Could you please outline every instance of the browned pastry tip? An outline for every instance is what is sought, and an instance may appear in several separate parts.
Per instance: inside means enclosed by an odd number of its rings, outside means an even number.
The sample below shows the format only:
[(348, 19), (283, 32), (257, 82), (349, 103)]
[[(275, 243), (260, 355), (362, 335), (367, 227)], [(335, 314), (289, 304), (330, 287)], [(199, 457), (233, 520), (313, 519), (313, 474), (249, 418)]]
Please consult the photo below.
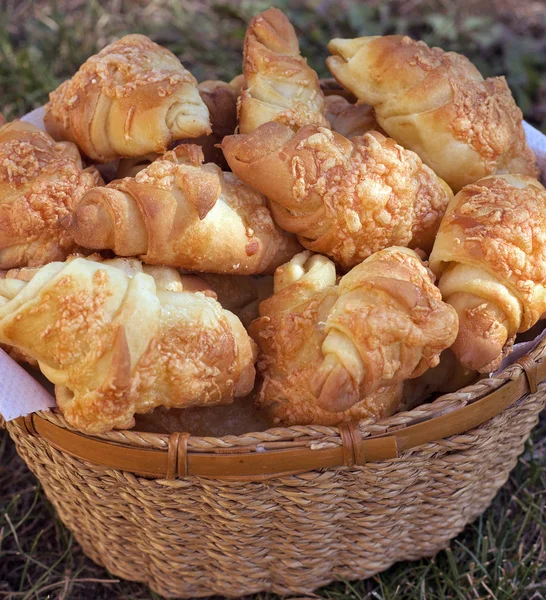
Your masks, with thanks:
[(323, 115), (324, 99), (316, 74), (300, 54), (296, 32), (287, 17), (279, 9), (271, 8), (253, 17), (249, 25), (245, 36), (243, 62), (244, 88), (241, 93), (238, 107), (240, 132), (249, 133), (264, 123), (271, 121), (276, 121), (287, 124), (295, 130), (307, 123), (322, 125), (328, 124)]

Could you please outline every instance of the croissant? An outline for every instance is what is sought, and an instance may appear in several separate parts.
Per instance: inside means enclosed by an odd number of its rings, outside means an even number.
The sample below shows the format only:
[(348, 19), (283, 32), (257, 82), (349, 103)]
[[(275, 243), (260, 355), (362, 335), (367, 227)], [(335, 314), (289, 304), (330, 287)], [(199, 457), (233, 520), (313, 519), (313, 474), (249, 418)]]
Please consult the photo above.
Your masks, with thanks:
[[(208, 80), (198, 84), (199, 93), (209, 110), (211, 129), (210, 135), (204, 135), (194, 139), (188, 138), (175, 143), (194, 143), (200, 145), (203, 151), (206, 162), (214, 162), (223, 169), (227, 169), (227, 163), (221, 150), (217, 146), (225, 136), (233, 133), (237, 125), (237, 100), (238, 94), (235, 87), (222, 81)], [(124, 158), (120, 159), (117, 171), (117, 178), (134, 177), (162, 154), (156, 153), (149, 153), (143, 156)]]
[(103, 183), (95, 168), (83, 169), (81, 159), (76, 146), (68, 142), (57, 143), (47, 134), (31, 124), (20, 121), (14, 121), (0, 127), (0, 270), (14, 267), (42, 265), (55, 260), (62, 260), (77, 247), (72, 237), (60, 226), (59, 221), (69, 213), (86, 191)]
[(264, 123), (274, 121), (286, 124), (296, 130), (303, 125), (308, 124), (329, 126), (323, 115), (324, 99), (317, 75), (300, 54), (298, 39), (293, 27), (285, 15), (277, 8), (271, 8), (254, 17), (248, 27), (244, 42), (243, 71), (246, 84), (239, 101), (239, 132), (250, 133)]
[(501, 172), (520, 173), (536, 177), (536, 159), (526, 143), (521, 114), (503, 77), (484, 79), (470, 61), (464, 56), (437, 48), (431, 48), (406, 36), (391, 35), (332, 40), (327, 47), (333, 55), (326, 60), (329, 69), (338, 81), (357, 96), (359, 100), (374, 107), (381, 127), (400, 144), (414, 152), (456, 191), (487, 175)]
[(482, 372), (493, 372), (500, 364), (504, 349), (509, 349), (517, 332), (523, 332), (532, 327), (546, 310), (546, 235), (544, 225), (546, 221), (546, 189), (537, 181), (527, 176), (506, 174), (484, 178), (462, 189), (452, 200), (440, 228), (430, 259), (430, 266), (439, 278), (439, 287), (445, 300), (458, 311), (460, 325), (459, 334), (452, 350), (465, 367)]
[(303, 252), (275, 272), (275, 294), (260, 304), (260, 318), (250, 325), (249, 332), (260, 348), (258, 367), (263, 377), (257, 400), (260, 405), (267, 408), (278, 421), (290, 424), (336, 424), (343, 421), (384, 416), (393, 412), (400, 401), (400, 384), (404, 379), (416, 377), (438, 363), (439, 352), (451, 345), (457, 334), (457, 313), (442, 301), (439, 290), (434, 286), (431, 275), (413, 250), (394, 247), (376, 253), (342, 277), (337, 287), (335, 265), (325, 257)]
[(273, 222), (264, 197), (249, 188), (231, 173), (224, 173), (213, 163), (202, 165), (203, 155), (199, 146), (181, 145), (154, 162), (134, 177), (111, 182), (108, 186), (91, 190), (82, 199), (71, 216), (64, 224), (69, 232), (80, 245), (94, 249), (111, 249), (119, 256), (140, 256), (145, 263), (174, 266), (189, 270), (247, 274), (272, 271), (299, 251), (300, 247), (294, 238), (278, 229)]
[(44, 375), (56, 385), (57, 402), (67, 421), (75, 428), (87, 433), (99, 433), (115, 428), (131, 427), (135, 413), (145, 413), (157, 406), (181, 407), (229, 402), (235, 397), (247, 395), (253, 389), (255, 346), (237, 317), (222, 308), (215, 299), (198, 292), (159, 290), (153, 277), (143, 272), (136, 272), (131, 276), (124, 269), (83, 258), (77, 258), (66, 263), (55, 262), (41, 268), (29, 281), (5, 278), (0, 281), (0, 343), (16, 347), (37, 360)]
[(376, 119), (375, 112), (373, 108), (364, 104), (352, 104), (342, 96), (336, 95), (328, 95), (325, 99), (325, 114), (330, 124), (332, 130), (349, 139), (354, 137), (361, 136), (370, 131), (381, 131)]
[(297, 234), (303, 247), (329, 256), (344, 268), (350, 268), (375, 252), (391, 245), (403, 245), (430, 251), (439, 224), (452, 193), (448, 186), (423, 164), (416, 154), (403, 148), (376, 131), (350, 140), (325, 128), (306, 125), (296, 133), (281, 123), (267, 123), (249, 135), (226, 136), (221, 146), (232, 171), (249, 185), (267, 196), (273, 217), (281, 228)]
[(208, 109), (198, 93), (196, 80), (172, 53), (144, 36), (135, 34), (126, 36), (107, 46), (100, 52), (86, 61), (72, 79), (65, 82), (50, 94), (50, 102), (46, 105), (44, 121), (47, 130), (54, 138), (72, 141), (91, 159), (101, 162), (107, 162), (123, 156), (141, 156), (151, 152), (164, 152), (171, 142), (188, 137), (193, 138), (210, 133)]

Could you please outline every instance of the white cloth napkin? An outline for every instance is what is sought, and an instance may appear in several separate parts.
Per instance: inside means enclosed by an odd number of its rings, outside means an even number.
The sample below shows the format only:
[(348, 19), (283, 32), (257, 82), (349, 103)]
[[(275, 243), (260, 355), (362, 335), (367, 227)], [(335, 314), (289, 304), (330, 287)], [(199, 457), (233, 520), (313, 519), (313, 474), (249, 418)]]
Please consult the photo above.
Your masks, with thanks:
[[(0, 350), (0, 413), (6, 421), (40, 410), (46, 410), (55, 405), (55, 399), (30, 375), (6, 354)], [(546, 184), (546, 136), (530, 125), (524, 122), (525, 131), (529, 145), (536, 154), (541, 175), (542, 182)], [(502, 369), (506, 367), (532, 349), (546, 333), (542, 333), (535, 341), (515, 345), (510, 355), (503, 360)], [(43, 118), (44, 110), (41, 106), (26, 115), (21, 119), (44, 129)]]

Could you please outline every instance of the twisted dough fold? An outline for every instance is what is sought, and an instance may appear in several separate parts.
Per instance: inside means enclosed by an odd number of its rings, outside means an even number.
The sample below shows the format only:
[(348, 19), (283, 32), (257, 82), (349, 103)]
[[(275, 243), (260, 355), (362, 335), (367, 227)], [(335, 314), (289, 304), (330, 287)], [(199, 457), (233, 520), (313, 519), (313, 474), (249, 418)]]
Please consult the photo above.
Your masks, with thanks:
[[(132, 263), (118, 268), (110, 264), (77, 258), (66, 263), (51, 263), (37, 271), (28, 281), (10, 278), (0, 279), (0, 343), (14, 346), (38, 361), (43, 374), (55, 384), (58, 405), (69, 423), (79, 430), (89, 433), (105, 432), (113, 428), (130, 428), (135, 413), (145, 413), (157, 406), (180, 407), (228, 402), (235, 396), (244, 396), (253, 389), (255, 350), (254, 344), (235, 315), (222, 309), (216, 300), (200, 292), (165, 290), (165, 274), (159, 283)], [(184, 280), (172, 269), (168, 283), (184, 285)]]
[(381, 127), (402, 145), (412, 150), (456, 191), (484, 176), (498, 172), (520, 173), (536, 177), (536, 159), (526, 143), (521, 114), (503, 77), (485, 79), (466, 57), (415, 41), (405, 36), (391, 36), (332, 40), (327, 47), (333, 55), (326, 60), (329, 69), (339, 82), (357, 96), (359, 100), (374, 107)]
[(123, 156), (141, 156), (151, 152), (164, 152), (172, 141), (188, 137), (194, 138), (210, 133), (208, 109), (198, 93), (196, 80), (170, 51), (156, 44), (143, 35), (128, 35), (109, 45), (86, 61), (75, 75), (50, 94), (50, 101), (46, 106), (44, 121), (47, 130), (54, 138), (73, 141), (89, 157), (100, 162), (107, 162)]
[(86, 191), (103, 183), (96, 168), (83, 169), (81, 159), (76, 146), (68, 142), (57, 143), (47, 134), (31, 124), (20, 121), (14, 121), (0, 127), (0, 269), (42, 265), (55, 260), (62, 260), (77, 247), (73, 239), (60, 225), (59, 221), (71, 211)]
[[(230, 83), (214, 80), (207, 80), (198, 84), (199, 93), (209, 111), (211, 127), (211, 133), (193, 139), (187, 138), (176, 142), (176, 146), (182, 143), (193, 143), (201, 146), (206, 162), (213, 162), (223, 169), (227, 169), (227, 163), (221, 150), (218, 145), (226, 135), (233, 134), (237, 126), (237, 101), (238, 93), (236, 87)], [(120, 159), (117, 171), (117, 178), (133, 177), (161, 155), (160, 153), (150, 153), (143, 156), (124, 158)]]
[(190, 270), (237, 274), (248, 274), (272, 271), (301, 249), (295, 238), (277, 228), (272, 219), (263, 196), (248, 187), (231, 173), (224, 173), (214, 163), (202, 164), (203, 156), (200, 146), (182, 145), (153, 162), (133, 178), (113, 181), (106, 187), (93, 189), (84, 196), (65, 225), (72, 236), (84, 247), (95, 249), (111, 249), (119, 256), (140, 256), (144, 262), (178, 267)]
[(546, 309), (546, 190), (537, 180), (521, 175), (498, 175), (482, 179), (464, 188), (452, 199), (442, 223), (430, 259), (430, 266), (439, 277), (439, 286), (445, 300), (458, 310), (460, 324), (459, 335), (452, 349), (464, 366), (483, 372), (493, 371), (499, 366), (505, 345), (510, 346), (516, 333), (525, 331), (534, 325)]
[(430, 251), (439, 224), (452, 193), (448, 186), (423, 164), (418, 156), (377, 132), (372, 132), (350, 140), (325, 128), (306, 125), (296, 133), (281, 123), (267, 123), (249, 135), (235, 135), (224, 138), (222, 147), (232, 171), (249, 185), (267, 196), (274, 219), (283, 229), (297, 234), (302, 245), (315, 252), (326, 254), (345, 268), (350, 268), (375, 252), (389, 246), (400, 245)]
[(269, 410), (277, 421), (290, 424), (331, 424), (370, 417), (378, 418), (393, 413), (399, 402), (399, 385), (405, 379), (417, 376), (438, 363), (439, 353), (453, 342), (457, 333), (457, 316), (454, 310), (442, 301), (439, 290), (433, 285), (431, 275), (412, 249), (390, 248), (376, 253), (345, 275), (336, 287), (335, 266), (327, 258), (307, 252), (299, 254), (275, 273), (275, 294), (260, 304), (260, 318), (250, 325), (249, 331), (261, 350), (257, 365), (264, 379), (256, 401)]
[(316, 73), (307, 63), (300, 53), (298, 40), (293, 27), (285, 15), (277, 8), (271, 8), (254, 17), (248, 27), (244, 43), (243, 72), (245, 79), (245, 88), (242, 92), (239, 102), (239, 132), (250, 133), (265, 122), (274, 121), (283, 123), (296, 130), (306, 124), (329, 126), (323, 115), (324, 99)]

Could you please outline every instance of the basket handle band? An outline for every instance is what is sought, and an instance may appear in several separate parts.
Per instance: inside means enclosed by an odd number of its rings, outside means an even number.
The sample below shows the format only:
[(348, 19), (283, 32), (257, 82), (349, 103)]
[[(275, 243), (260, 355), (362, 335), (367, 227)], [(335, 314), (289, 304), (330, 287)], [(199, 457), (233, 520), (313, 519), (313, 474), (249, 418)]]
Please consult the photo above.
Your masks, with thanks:
[(59, 450), (64, 451), (82, 460), (102, 466), (154, 478), (168, 478), (188, 476), (199, 476), (230, 480), (260, 480), (322, 468), (357, 465), (396, 458), (403, 452), (430, 442), (437, 442), (448, 437), (466, 432), (477, 427), (500, 413), (527, 393), (537, 391), (536, 382), (546, 378), (546, 362), (524, 361), (519, 375), (479, 400), (465, 406), (430, 419), (389, 433), (363, 438), (354, 433), (358, 430), (339, 428), (343, 443), (339, 446), (319, 449), (303, 448), (266, 449), (257, 444), (245, 452), (235, 447), (231, 455), (226, 447), (219, 452), (186, 451), (187, 434), (172, 434), (170, 451), (151, 448), (142, 448), (92, 437), (63, 428), (43, 418), (37, 413), (18, 419), (18, 425), (31, 434), (42, 438)]

